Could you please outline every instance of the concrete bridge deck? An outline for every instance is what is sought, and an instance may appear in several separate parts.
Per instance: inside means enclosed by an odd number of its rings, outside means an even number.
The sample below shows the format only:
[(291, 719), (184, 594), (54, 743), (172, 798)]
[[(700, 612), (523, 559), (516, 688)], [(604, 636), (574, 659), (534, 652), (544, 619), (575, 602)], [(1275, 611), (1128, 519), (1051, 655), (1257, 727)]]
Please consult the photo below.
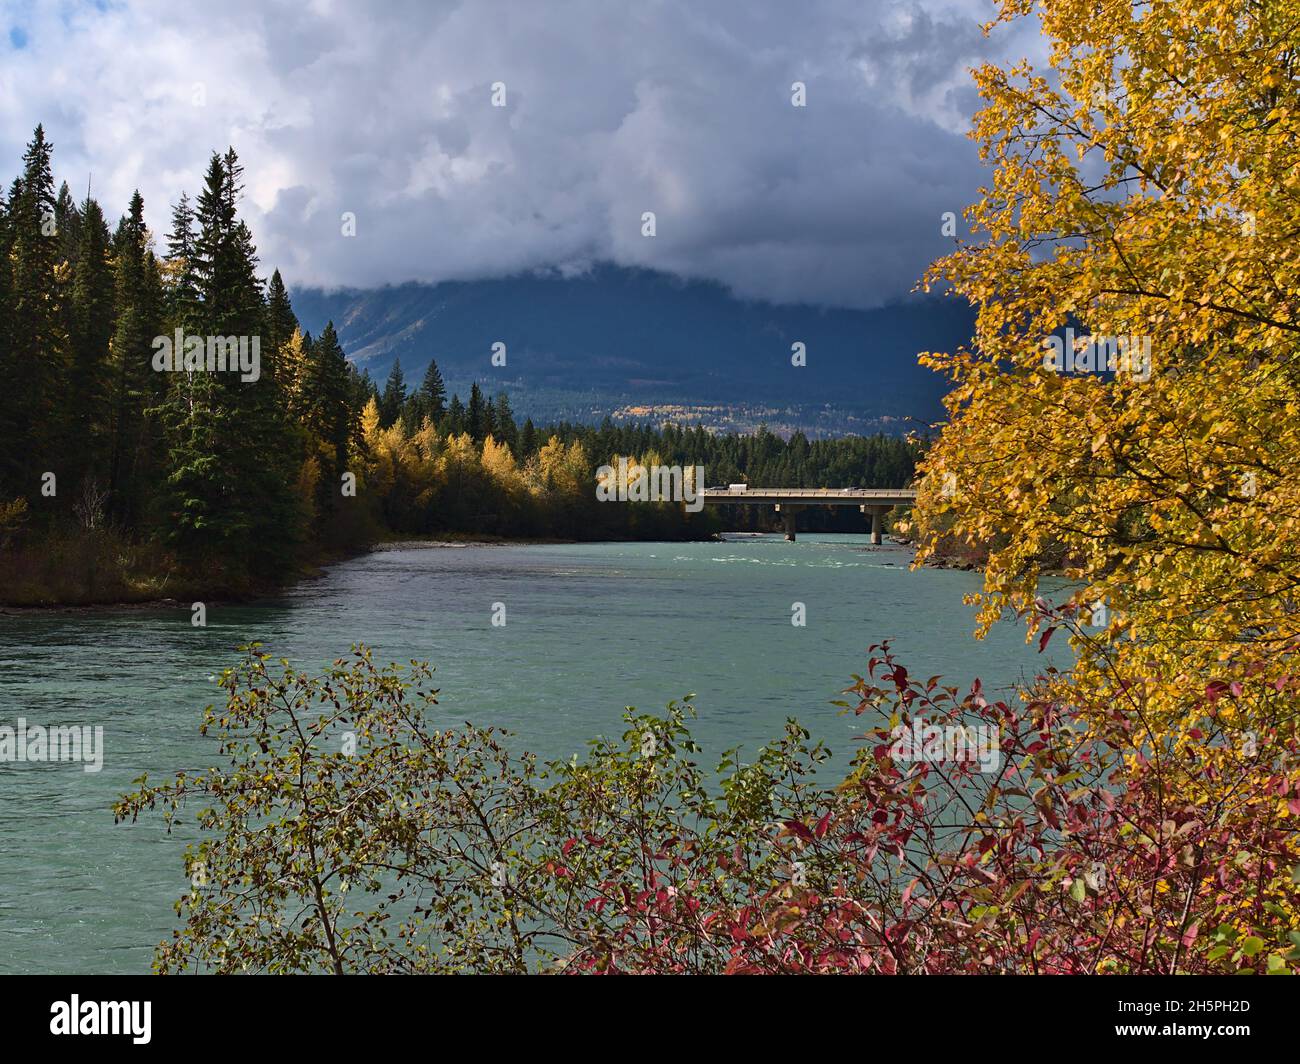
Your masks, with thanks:
[(881, 519), (893, 507), (909, 505), (915, 501), (917, 493), (915, 489), (848, 488), (844, 489), (810, 488), (747, 488), (743, 491), (704, 489), (701, 494), (705, 503), (717, 505), (773, 505), (783, 518), (787, 540), (794, 542), (796, 537), (796, 514), (801, 509), (812, 506), (857, 506), (861, 512), (870, 514), (872, 543), (879, 545), (882, 541)]

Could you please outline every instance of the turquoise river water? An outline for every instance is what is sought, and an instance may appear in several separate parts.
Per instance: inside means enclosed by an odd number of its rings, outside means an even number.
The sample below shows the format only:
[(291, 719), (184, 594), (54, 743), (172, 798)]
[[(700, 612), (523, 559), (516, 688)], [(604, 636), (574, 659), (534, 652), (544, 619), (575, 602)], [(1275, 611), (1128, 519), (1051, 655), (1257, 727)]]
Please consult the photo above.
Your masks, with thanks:
[[(175, 925), (171, 904), (186, 888), (180, 839), (166, 837), (157, 822), (114, 826), (109, 804), (146, 770), (154, 780), (203, 765), (213, 745), (196, 734), (202, 710), (218, 693), (209, 679), (236, 659), (236, 646), (256, 639), (302, 668), (317, 668), (363, 641), (383, 660), (433, 662), (445, 720), (496, 724), (517, 733), (516, 745), (548, 757), (569, 757), (597, 734), (620, 734), (623, 708), (657, 709), (691, 691), (697, 695), (696, 736), (710, 757), (738, 743), (751, 750), (780, 734), (785, 718), (796, 715), (845, 762), (863, 725), (829, 704), (866, 665), (867, 647), (888, 637), (911, 672), (1004, 688), (1043, 664), (1014, 623), (1003, 623), (983, 643), (972, 639), (973, 616), (960, 599), (980, 583), (973, 572), (907, 569), (911, 553), (900, 547), (869, 548), (867, 537), (806, 535), (793, 545), (767, 535), (724, 542), (440, 547), (380, 551), (331, 567), (326, 574), (261, 605), (208, 605), (207, 628), (192, 627), (189, 603), (163, 608), (0, 614), (0, 725), (103, 725), (104, 768), (92, 774), (71, 763), (0, 763), (0, 972), (146, 972), (154, 947)], [(806, 627), (791, 625), (793, 603), (805, 604)], [(493, 603), (505, 604), (506, 625), (492, 626)]]

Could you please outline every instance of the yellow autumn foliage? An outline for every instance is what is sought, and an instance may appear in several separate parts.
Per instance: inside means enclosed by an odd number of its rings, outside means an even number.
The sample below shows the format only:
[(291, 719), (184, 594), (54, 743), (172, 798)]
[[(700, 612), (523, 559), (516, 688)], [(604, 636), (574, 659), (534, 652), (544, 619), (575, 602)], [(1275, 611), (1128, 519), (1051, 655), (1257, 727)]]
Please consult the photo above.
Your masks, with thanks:
[[(1300, 635), (1300, 467), (1300, 241), (1300, 99), (1296, 71), (1300, 2), (1242, 5), (1195, 0), (1137, 5), (1111, 0), (1003, 0), (1000, 21), (1036, 13), (1051, 41), (1050, 70), (984, 65), (974, 74), (985, 102), (972, 130), (993, 177), (966, 215), (975, 238), (933, 266), (925, 284), (944, 285), (979, 308), (972, 348), (922, 357), (954, 381), (942, 437), (926, 458), (917, 521), (922, 562), (948, 531), (969, 545), (993, 544), (980, 603), (985, 626), (1007, 606), (1024, 609), (1035, 601), (1044, 556), (1060, 548), (1080, 605), (1103, 604), (1105, 624), (1081, 634), (1086, 659), (1094, 647), (1146, 674), (1158, 659), (1190, 686), (1264, 662), (1272, 679), (1294, 668), (1293, 648)], [(1057, 372), (1049, 344), (1068, 327), (1109, 347), (1117, 373)]]
[[(982, 591), (975, 596), (981, 633), (1010, 608), (1028, 619), (1029, 634), (1054, 619), (1036, 607), (1048, 572), (1061, 557), (1075, 614), (1066, 625), (1079, 656), (1075, 668), (1045, 680), (1034, 697), (1089, 709), (1101, 736), (1121, 717), (1134, 725), (1131, 768), (1156, 773), (1169, 800), (1192, 800), (1208, 823), (1248, 822), (1256, 813), (1292, 840), (1288, 854), (1260, 861), (1251, 897), (1216, 896), (1216, 868), (1197, 865), (1196, 854), (1144, 889), (1212, 899), (1224, 924), (1246, 931), (1268, 906), (1296, 927), (1300, 766), (1295, 763), (1296, 679), (1300, 670), (1300, 87), (1300, 0), (1245, 1), (1002, 0), (995, 24), (1037, 17), (1051, 45), (1048, 68), (985, 64), (974, 72), (984, 103), (971, 131), (992, 174), (965, 216), (972, 234), (930, 270), (923, 284), (971, 301), (979, 314), (970, 349), (921, 356), (953, 382), (941, 436), (925, 457), (913, 523), (920, 565), (954, 541), (989, 553)], [(1277, 950), (1269, 969), (1296, 963)]]

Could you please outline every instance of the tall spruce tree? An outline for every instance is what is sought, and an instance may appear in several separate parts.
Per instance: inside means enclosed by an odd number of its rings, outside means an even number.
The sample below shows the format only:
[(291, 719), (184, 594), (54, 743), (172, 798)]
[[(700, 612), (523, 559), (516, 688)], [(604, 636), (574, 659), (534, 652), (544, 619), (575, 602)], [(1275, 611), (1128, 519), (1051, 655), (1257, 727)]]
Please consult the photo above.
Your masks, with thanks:
[(507, 394), (502, 391), (497, 394), (492, 413), (492, 432), (495, 439), (499, 442), (507, 444), (513, 453), (518, 454), (518, 431), (512, 412)]
[(68, 403), (69, 422), (65, 445), (74, 461), (74, 474), (78, 482), (88, 474), (106, 478), (110, 433), (110, 344), (116, 324), (115, 282), (107, 225), (98, 202), (88, 198), (79, 213), (80, 245), (76, 254), (68, 319), (71, 360)]
[(0, 195), (0, 381), (5, 385), (0, 390), (0, 502), (4, 502), (21, 491), (17, 471), (19, 443), (16, 424), (12, 420), (16, 413), (9, 398), (14, 389), (13, 382), (15, 373), (11, 340), (13, 285), (12, 269), (13, 215), (11, 208), (14, 198)]
[(167, 253), (165, 263), (168, 320), (171, 325), (186, 330), (192, 325), (197, 326), (197, 310), (199, 302), (198, 284), (195, 272), (195, 242), (193, 209), (187, 193), (182, 192), (179, 201), (172, 209), (171, 226), (167, 239)]
[(4, 411), (0, 417), (12, 442), (1, 456), (10, 492), (37, 499), (43, 472), (68, 473), (60, 451), (63, 389), (66, 383), (66, 340), (61, 324), (59, 293), (55, 269), (59, 260), (50, 146), (42, 126), (37, 126), (23, 156), (23, 174), (10, 201), (12, 281), (9, 326), (10, 358), (3, 391)]
[(275, 379), (281, 390), (287, 392), (290, 386), (292, 374), (286, 371), (284, 349), (299, 328), (299, 323), (293, 310), (287, 290), (278, 269), (273, 272), (267, 287), (265, 323), (263, 330), (262, 350), (264, 367)]
[(537, 431), (530, 416), (525, 422), (519, 434), (519, 452), (517, 456), (521, 462), (532, 456), (537, 449)]
[(458, 394), (453, 393), (446, 418), (445, 429), (447, 435), (458, 435), (466, 431), (466, 418), (464, 405)]
[(419, 393), (421, 404), (421, 418), (428, 418), (436, 425), (440, 423), (446, 413), (446, 388), (436, 360), (431, 359), (425, 373)]
[(400, 363), (400, 359), (396, 359), (388, 377), (379, 402), (380, 427), (386, 429), (396, 422), (401, 415), (403, 407), (407, 399), (407, 391)]
[(342, 499), (340, 488), (342, 474), (347, 471), (350, 447), (355, 437), (358, 408), (356, 386), (332, 321), (311, 344), (303, 387), (303, 423), (311, 436), (321, 463), (321, 477), (317, 500), (317, 512), (322, 523), (322, 533), (328, 538), (330, 523)]
[[(350, 410), (353, 402), (343, 354), (331, 321), (317, 338), (306, 337), (306, 361), (301, 392), (302, 423), (316, 441), (322, 444), (334, 442), (346, 447), (346, 436), (340, 442), (335, 433), (337, 408), (341, 406)], [(338, 453), (331, 455), (331, 468), (339, 457)]]
[(125, 522), (139, 522), (151, 493), (141, 464), (150, 460), (151, 429), (146, 422), (146, 411), (157, 402), (164, 385), (152, 371), (153, 340), (162, 329), (160, 281), (148, 247), (149, 236), (144, 220), (143, 199), (137, 190), (132, 197), (127, 214), (120, 221), (112, 243), (115, 262), (114, 293), (116, 315), (110, 350), (107, 424), (109, 505), (114, 516)]
[(474, 440), (481, 443), (490, 432), (491, 427), (489, 410), (478, 384), (474, 382), (471, 386), (470, 398), (466, 410), (466, 429)]
[(58, 241), (58, 258), (75, 270), (81, 244), (81, 235), (82, 213), (78, 208), (66, 181), (61, 183), (55, 202), (54, 218)]

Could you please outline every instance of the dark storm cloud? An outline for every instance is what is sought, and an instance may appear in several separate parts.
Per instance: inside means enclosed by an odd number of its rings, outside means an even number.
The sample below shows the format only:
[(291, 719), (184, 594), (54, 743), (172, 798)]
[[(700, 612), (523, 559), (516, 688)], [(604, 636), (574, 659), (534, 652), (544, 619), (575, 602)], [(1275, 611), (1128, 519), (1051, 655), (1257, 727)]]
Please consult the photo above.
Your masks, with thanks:
[[(968, 204), (981, 177), (965, 129), (976, 100), (966, 69), (986, 56), (1024, 52), (1004, 37), (985, 40), (977, 26), (992, 10), (982, 3), (705, 3), (671, 0), (623, 5), (595, 0), (555, 3), (234, 3), (215, 5), (156, 3), (16, 9), (9, 17), (25, 42), (0, 62), (0, 111), (12, 170), (26, 129), (43, 119), (55, 144), (59, 175), (78, 188), (92, 169), (98, 195), (116, 213), (138, 185), (157, 228), (182, 187), (195, 192), (209, 150), (233, 143), (246, 164), (247, 210), (266, 267), (279, 266), (292, 284), (355, 285), (492, 276), (528, 269), (578, 269), (600, 259), (719, 280), (744, 297), (866, 307), (908, 291), (928, 260), (944, 249), (939, 216)], [(807, 83), (807, 107), (790, 106), (794, 81)], [(656, 214), (657, 236), (641, 235), (645, 211)], [(505, 83), (506, 107), (492, 107), (492, 85)], [(356, 216), (356, 237), (341, 235), (345, 211)]]

